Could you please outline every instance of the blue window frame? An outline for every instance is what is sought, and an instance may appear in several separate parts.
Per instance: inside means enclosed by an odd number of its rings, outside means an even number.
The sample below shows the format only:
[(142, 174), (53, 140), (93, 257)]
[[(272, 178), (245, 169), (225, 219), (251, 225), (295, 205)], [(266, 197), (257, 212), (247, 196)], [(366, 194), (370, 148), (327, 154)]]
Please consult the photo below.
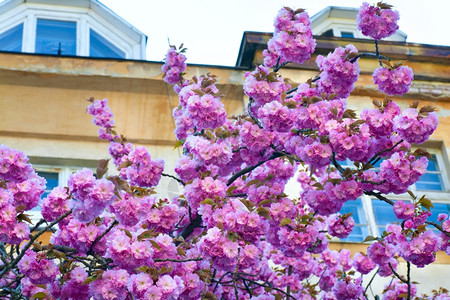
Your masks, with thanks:
[(36, 36), (35, 53), (59, 55), (76, 55), (76, 22), (75, 22), (41, 19), (37, 20)]
[(22, 51), (23, 29), (23, 23), (20, 24), (0, 34), (0, 50), (3, 51), (20, 52)]
[(89, 55), (92, 57), (115, 58), (125, 58), (125, 52), (121, 50), (105, 38), (95, 31), (91, 29), (90, 32), (90, 49)]

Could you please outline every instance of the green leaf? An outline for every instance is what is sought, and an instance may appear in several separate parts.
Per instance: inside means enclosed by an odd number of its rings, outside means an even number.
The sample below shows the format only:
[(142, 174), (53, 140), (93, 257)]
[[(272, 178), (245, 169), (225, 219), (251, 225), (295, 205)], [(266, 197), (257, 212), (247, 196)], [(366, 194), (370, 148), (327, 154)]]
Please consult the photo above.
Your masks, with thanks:
[(161, 248), (157, 242), (153, 240), (150, 240), (151, 243), (153, 247), (159, 250), (161, 250)]
[(369, 236), (366, 237), (363, 242), (367, 242), (371, 241), (378, 240), (377, 238), (369, 235)]
[(258, 207), (257, 209), (257, 213), (261, 216), (262, 216), (268, 219), (272, 219), (271, 217), (268, 209), (263, 207)]
[(32, 299), (44, 299), (48, 296), (43, 292), (39, 292), (35, 294), (32, 297)]
[(173, 149), (176, 149), (183, 145), (183, 141), (182, 140), (178, 140), (175, 144)]
[(215, 203), (211, 198), (207, 198), (201, 202), (199, 203), (202, 204), (207, 204), (211, 205), (211, 206), (215, 204)]
[(86, 279), (82, 284), (83, 285), (87, 285), (96, 280), (98, 278), (95, 276), (91, 276), (87, 278)]
[(232, 186), (230, 186), (227, 190), (227, 194), (232, 194), (230, 193), (239, 187), (235, 185), (234, 185)]
[(292, 220), (288, 218), (283, 218), (280, 223), (280, 226), (284, 226), (292, 223)]
[(432, 203), (428, 198), (422, 197), (419, 201), (418, 203), (424, 208), (429, 211), (431, 211), (431, 207), (432, 208), (434, 207)]
[(131, 232), (126, 229), (124, 229), (125, 234), (131, 239), (133, 238)]
[(252, 179), (254, 180), (250, 180), (249, 183), (248, 181), (245, 187), (248, 187), (252, 185), (260, 183), (261, 181), (257, 179)]

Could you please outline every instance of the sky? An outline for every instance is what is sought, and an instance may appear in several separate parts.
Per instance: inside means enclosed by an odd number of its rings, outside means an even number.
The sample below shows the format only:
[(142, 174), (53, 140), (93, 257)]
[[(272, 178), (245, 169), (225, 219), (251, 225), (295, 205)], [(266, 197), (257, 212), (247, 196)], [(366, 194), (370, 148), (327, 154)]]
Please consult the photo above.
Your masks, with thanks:
[[(163, 59), (168, 47), (168, 38), (170, 43), (179, 46), (182, 42), (188, 50), (187, 55), (189, 63), (230, 66), (235, 65), (242, 37), (244, 31), (273, 32), (273, 19), (282, 6), (306, 9), (310, 17), (321, 10), (330, 5), (352, 7), (359, 7), (363, 1), (349, 0), (317, 0), (313, 1), (295, 0), (182, 0), (99, 0), (121, 17), (148, 36), (147, 53), (147, 60), (159, 61)], [(450, 0), (391, 0), (387, 2), (400, 12), (399, 29), (408, 35), (407, 41), (416, 43), (442, 45), (450, 46), (450, 19), (448, 14), (450, 10)]]

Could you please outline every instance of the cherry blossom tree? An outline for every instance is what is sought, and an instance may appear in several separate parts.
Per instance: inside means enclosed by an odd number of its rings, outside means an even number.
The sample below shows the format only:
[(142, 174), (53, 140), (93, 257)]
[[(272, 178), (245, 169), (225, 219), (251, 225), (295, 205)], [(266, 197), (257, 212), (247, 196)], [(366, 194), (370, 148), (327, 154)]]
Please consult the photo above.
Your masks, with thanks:
[[(100, 160), (96, 172), (84, 169), (72, 174), (66, 187), (56, 187), (43, 200), (41, 206), (43, 219), (30, 227), (26, 211), (36, 207), (45, 189), (45, 180), (37, 175), (25, 154), (4, 145), (0, 146), (0, 293), (2, 299), (304, 299), (367, 299), (367, 291), (375, 276), (393, 278), (382, 295), (383, 299), (412, 299), (419, 295), (410, 273), (411, 264), (421, 268), (434, 262), (437, 250), (450, 253), (450, 221), (447, 214), (439, 214), (437, 223), (428, 221), (432, 204), (426, 197), (417, 197), (407, 189), (426, 172), (428, 154), (424, 149), (413, 150), (411, 145), (424, 143), (437, 127), (438, 121), (434, 108), (415, 104), (403, 111), (387, 96), (407, 93), (413, 77), (412, 69), (390, 61), (375, 49), (375, 53), (361, 53), (352, 45), (338, 48), (326, 56), (317, 56), (318, 76), (293, 87), (277, 72), (290, 61), (301, 64), (310, 59), (315, 47), (308, 14), (303, 9), (293, 10), (284, 6), (276, 17), (274, 34), (263, 54), (264, 64), (245, 74), (244, 92), (250, 98), (246, 111), (237, 116), (227, 116), (213, 74), (185, 79), (186, 60), (184, 48), (170, 47), (162, 68), (165, 82), (172, 85), (179, 98), (179, 106), (172, 111), (176, 124), (175, 134), (183, 153), (172, 174), (166, 173), (163, 160), (153, 159), (145, 147), (132, 145), (115, 130), (113, 116), (106, 100), (92, 100), (87, 110), (99, 128), (99, 137), (109, 142), (110, 163), (118, 170), (118, 175), (105, 177), (109, 160)], [(355, 200), (364, 194), (390, 204), (398, 220), (398, 224), (389, 224), (380, 237), (367, 237), (365, 242), (371, 242), (366, 254), (328, 248), (331, 238), (346, 238), (352, 231), (355, 223), (351, 215), (339, 213), (344, 203)], [(380, 62), (380, 67), (373, 72), (374, 82), (386, 96), (358, 116), (348, 108), (346, 98), (350, 95), (359, 76), (359, 57), (372, 57)], [(396, 32), (399, 14), (386, 4), (380, 3), (374, 6), (364, 3), (357, 17), (359, 29), (376, 42)], [(172, 199), (160, 199), (154, 190), (162, 176), (172, 177), (185, 187), (183, 193)], [(290, 178), (296, 178), (301, 196), (292, 199), (283, 192)], [(393, 201), (385, 195), (410, 192), (411, 201)], [(429, 299), (449, 299), (449, 293), (442, 288), (425, 297)], [(37, 243), (37, 239), (50, 229), (54, 231), (48, 244)], [(399, 256), (407, 263), (407, 274), (400, 274), (397, 270)], [(368, 285), (363, 286), (362, 277), (370, 273), (374, 274)], [(350, 168), (342, 163), (351, 160), (355, 166)]]

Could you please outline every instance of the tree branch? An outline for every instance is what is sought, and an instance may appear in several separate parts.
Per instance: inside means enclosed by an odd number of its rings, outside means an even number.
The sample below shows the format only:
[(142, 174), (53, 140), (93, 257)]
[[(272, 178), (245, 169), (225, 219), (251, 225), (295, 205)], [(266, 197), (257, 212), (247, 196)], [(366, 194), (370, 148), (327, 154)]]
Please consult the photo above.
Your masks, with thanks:
[(408, 287), (407, 300), (411, 300), (411, 283), (410, 270), (411, 268), (410, 263), (411, 262), (407, 261), (407, 285)]
[(180, 179), (172, 175), (164, 173), (161, 173), (161, 176), (168, 177), (174, 179), (178, 182), (184, 186), (185, 186), (185, 183)]
[(261, 161), (254, 165), (243, 169), (237, 172), (228, 180), (227, 185), (228, 186), (229, 186), (237, 179), (241, 176), (252, 171), (258, 167), (266, 162), (282, 156), (284, 155), (276, 151), (276, 153), (273, 153), (267, 160)]
[(204, 259), (200, 257), (196, 258), (184, 259), (154, 259), (155, 262), (177, 262), (181, 263), (184, 262), (197, 261), (201, 261)]
[(111, 231), (113, 227), (119, 223), (117, 220), (114, 220), (111, 224), (101, 235), (97, 237), (91, 245), (87, 253), (85, 254), (92, 255), (93, 253), (93, 249), (96, 243), (98, 243), (107, 233)]
[(407, 283), (407, 280), (404, 279), (397, 273), (396, 272), (393, 268), (391, 264), (392, 263), (388, 263), (389, 266), (394, 275), (401, 281), (404, 283)]
[(385, 197), (378, 192), (368, 191), (364, 191), (364, 194), (371, 196), (374, 196), (380, 200), (392, 205), (394, 205), (394, 202), (391, 200)]
[[(191, 235), (195, 228), (199, 227), (202, 221), (201, 215), (197, 214), (197, 215), (191, 222), (181, 233), (179, 236), (183, 237), (183, 239), (185, 239)], [(178, 246), (181, 243), (178, 241), (174, 244)]]

